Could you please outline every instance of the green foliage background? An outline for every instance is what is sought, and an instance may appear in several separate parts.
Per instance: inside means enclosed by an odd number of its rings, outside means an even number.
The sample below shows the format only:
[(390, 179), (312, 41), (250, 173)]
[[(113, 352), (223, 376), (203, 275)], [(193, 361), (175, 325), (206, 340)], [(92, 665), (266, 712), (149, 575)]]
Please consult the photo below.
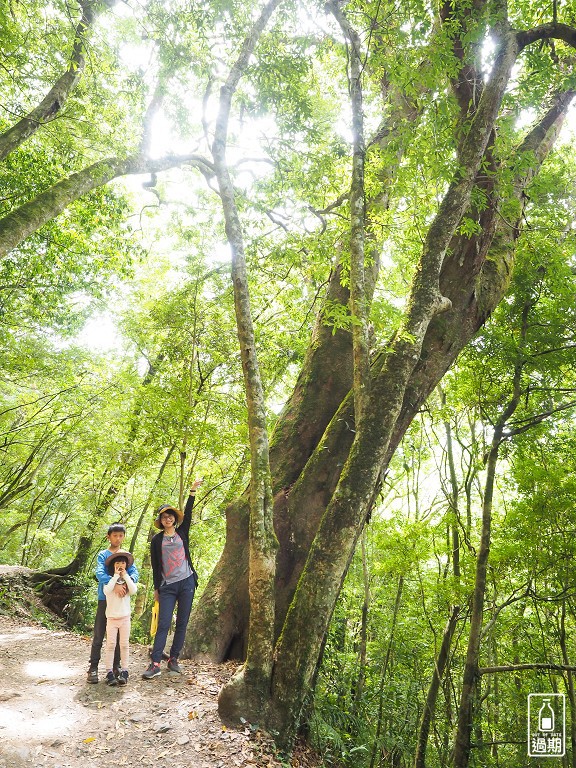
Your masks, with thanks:
[[(110, 521), (121, 520), (138, 533), (133, 549), (137, 562), (144, 562), (153, 509), (198, 475), (205, 479), (195, 512), (192, 550), (203, 583), (223, 548), (225, 506), (243, 491), (249, 480), (246, 413), (222, 213), (212, 176), (186, 166), (157, 176), (148, 174), (103, 186), (78, 199), (0, 261), (0, 562), (45, 570), (70, 562), (86, 526), (109, 489), (117, 486), (113, 502), (96, 526), (91, 556), (79, 576), (73, 613), (80, 628), (89, 628), (96, 595), (90, 572)], [(574, 576), (574, 426), (576, 329), (573, 136), (568, 131), (530, 189), (513, 282), (508, 296), (414, 422), (395, 456), (333, 617), (314, 696), (309, 734), (330, 765), (411, 766), (423, 704), (450, 608), (462, 606), (431, 733), (427, 764), (448, 766), (466, 643), (466, 624), (478, 544), (486, 455), (494, 424), (510, 396), (514, 367), (521, 356), (522, 399), (501, 448), (481, 664), (574, 663), (575, 597)], [(303, 8), (287, 2), (264, 35), (240, 87), (231, 129), (230, 152), (243, 222), (259, 356), (267, 393), (271, 429), (296, 380), (331, 271), (339, 259), (347, 269), (350, 144), (345, 50), (339, 31), (318, 4)], [(55, 183), (104, 157), (128, 157), (153, 133), (153, 152), (205, 152), (209, 146), (215, 96), (257, 5), (250, 3), (126, 3), (102, 13), (88, 38), (86, 71), (63, 111), (0, 164), (0, 218)], [(382, 89), (394, 87), (417, 106), (418, 119), (401, 124), (392, 143), (370, 145), (366, 170), (371, 232), (383, 263), (370, 316), (375, 345), (395, 333), (426, 228), (455, 169), (455, 103), (447, 79), (458, 70), (449, 37), (435, 34), (433, 8), (411, 1), (386, 9), (386, 24), (375, 29), (366, 74), (366, 121), (371, 134), (381, 127)], [(78, 10), (63, 2), (0, 2), (2, 133), (39, 101), (68, 62)], [(525, 766), (524, 715), (528, 692), (570, 690), (571, 672), (532, 671), (483, 676), (475, 721), (473, 765)], [(530, 156), (505, 164), (555, 87), (574, 85), (566, 46), (531, 48), (506, 99), (494, 150), (505, 165), (498, 179), (502, 216), (512, 219), (516, 211), (510, 187), (519, 163), (533, 164)], [(89, 319), (113, 319), (118, 340), (83, 343), (81, 330)], [(508, 4), (511, 17), (520, 28), (541, 22), (542, 5), (526, 1)], [(352, 327), (347, 306), (324, 305), (324, 321), (334, 329)], [(385, 172), (404, 147), (388, 187), (388, 205), (376, 199)], [(161, 119), (152, 131), (144, 116), (154, 96), (162, 97)], [(352, 17), (359, 25), (376, 14), (373, 4), (350, 5)], [(455, 576), (449, 532), (459, 530), (461, 575)], [(468, 46), (480, 45), (484, 28), (480, 22), (463, 36)], [(145, 600), (134, 637), (146, 639), (148, 605)], [(456, 487), (451, 484), (447, 425), (453, 434)], [(459, 228), (464, 237), (475, 235), (478, 222), (466, 217)], [(570, 24), (574, 13), (567, 3), (556, 4)], [(483, 189), (472, 196), (478, 211), (486, 204)]]

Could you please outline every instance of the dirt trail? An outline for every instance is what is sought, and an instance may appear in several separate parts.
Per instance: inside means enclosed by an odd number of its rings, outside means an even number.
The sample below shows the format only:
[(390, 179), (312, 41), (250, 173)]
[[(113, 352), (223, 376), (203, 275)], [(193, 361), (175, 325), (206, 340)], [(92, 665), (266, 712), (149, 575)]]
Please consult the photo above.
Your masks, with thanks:
[(227, 768), (257, 766), (279, 767), (281, 763), (271, 757), (265, 741), (247, 727), (244, 731), (226, 730), (217, 715), (217, 694), (220, 686), (231, 673), (231, 668), (183, 662), (184, 675), (176, 675), (163, 669), (162, 675), (150, 681), (141, 680), (140, 674), (148, 664), (147, 649), (131, 645), (130, 678), (126, 688), (109, 687), (103, 682), (91, 686), (85, 682), (90, 640), (61, 630), (49, 630), (28, 620), (0, 615), (0, 768), (23, 768), (47, 766), (54, 768), (75, 768), (154, 765), (160, 768)]

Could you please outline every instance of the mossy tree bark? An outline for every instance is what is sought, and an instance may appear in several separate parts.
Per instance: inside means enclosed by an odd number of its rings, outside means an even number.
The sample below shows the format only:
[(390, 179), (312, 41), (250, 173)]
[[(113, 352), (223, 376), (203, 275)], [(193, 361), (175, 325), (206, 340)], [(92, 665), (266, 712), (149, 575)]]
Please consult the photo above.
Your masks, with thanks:
[(232, 181), (227, 164), (226, 151), (231, 102), (240, 79), (246, 69), (259, 37), (281, 0), (270, 0), (262, 9), (258, 18), (244, 41), (238, 57), (220, 91), (219, 113), (216, 122), (212, 151), (225, 222), (226, 235), (232, 252), (232, 276), (236, 322), (246, 394), (251, 465), (249, 533), (248, 589), (250, 605), (250, 615), (246, 659), (244, 665), (220, 691), (218, 702), (219, 713), (223, 719), (238, 722), (242, 716), (253, 721), (265, 711), (270, 695), (270, 683), (273, 660), (275, 603), (274, 594), (277, 541), (273, 526), (273, 503), (265, 397), (256, 351), (256, 344), (251, 312), (247, 270), (242, 230)]
[[(291, 575), (301, 562), (302, 555), (297, 543), (298, 529), (307, 523), (291, 514), (288, 503), (290, 491), (319, 442), (334, 414), (352, 386), (352, 343), (350, 334), (343, 330), (334, 331), (325, 323), (322, 311), (317, 319), (301, 371), (291, 396), (270, 439), (270, 456), (276, 534), (282, 545), (278, 553), (276, 593), (277, 608), (276, 635), (283, 619), (282, 609), (278, 615), (278, 606), (286, 603), (291, 590)], [(247, 576), (248, 568), (248, 538), (249, 492), (226, 508), (226, 536), (224, 550), (193, 613), (184, 650), (187, 655), (220, 661), (230, 658), (241, 659), (245, 657), (249, 609)], [(348, 289), (341, 284), (341, 268), (337, 267), (332, 274), (327, 291), (327, 303), (346, 306), (349, 296)], [(313, 536), (314, 520), (310, 520), (309, 536)]]
[(365, 152), (362, 82), (363, 64), (363, 55), (359, 36), (338, 3), (334, 2), (327, 4), (339, 24), (348, 42), (349, 58), (349, 73), (348, 77), (351, 108), (353, 145), (350, 195), (349, 193), (350, 216), (350, 309), (352, 320), (353, 360), (353, 385), (355, 420), (356, 424), (360, 425), (368, 407), (371, 378), (370, 373), (370, 347), (368, 329), (369, 308), (366, 281), (365, 249), (366, 245), (366, 215), (364, 179), (365, 171)]

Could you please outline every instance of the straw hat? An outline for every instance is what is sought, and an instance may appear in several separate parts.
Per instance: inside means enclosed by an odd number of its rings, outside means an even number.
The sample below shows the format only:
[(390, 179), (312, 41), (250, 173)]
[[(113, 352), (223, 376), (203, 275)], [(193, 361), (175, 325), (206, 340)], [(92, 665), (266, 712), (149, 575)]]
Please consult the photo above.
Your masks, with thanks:
[(175, 525), (177, 526), (181, 524), (185, 515), (180, 510), (173, 506), (169, 504), (163, 504), (156, 512), (156, 518), (154, 522), (154, 526), (159, 530), (163, 530), (163, 527), (160, 522), (160, 518), (163, 513), (168, 512), (173, 514), (175, 518)]

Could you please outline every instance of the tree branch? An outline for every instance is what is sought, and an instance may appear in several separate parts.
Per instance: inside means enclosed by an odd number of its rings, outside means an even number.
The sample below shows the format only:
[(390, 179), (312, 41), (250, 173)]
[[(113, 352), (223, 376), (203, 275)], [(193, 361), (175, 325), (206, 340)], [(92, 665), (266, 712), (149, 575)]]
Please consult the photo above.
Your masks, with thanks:
[(509, 439), (515, 435), (523, 433), (535, 425), (540, 423), (549, 417), (559, 412), (576, 407), (576, 401), (572, 401), (539, 414), (528, 419), (523, 420), (523, 426), (505, 430), (504, 439)]
[(568, 24), (551, 22), (546, 24), (540, 25), (529, 30), (523, 30), (516, 33), (519, 50), (520, 52), (527, 46), (539, 40), (554, 39), (560, 39), (572, 47), (576, 48), (576, 29)]
[(232, 255), (231, 273), (234, 291), (234, 302), (246, 397), (251, 464), (249, 540), (249, 578), (250, 618), (245, 666), (219, 691), (218, 704), (221, 717), (237, 722), (244, 715), (250, 720), (262, 713), (262, 701), (256, 693), (270, 688), (274, 634), (274, 585), (277, 542), (273, 528), (273, 510), (268, 437), (264, 390), (257, 357), (255, 335), (252, 320), (243, 235), (234, 189), (226, 157), (228, 129), (232, 99), (264, 28), (279, 4), (281, 0), (269, 0), (262, 8), (258, 17), (243, 42), (238, 56), (220, 90), (219, 108), (215, 126), (212, 151), (225, 222), (225, 229)]
[(365, 238), (366, 212), (364, 178), (365, 155), (366, 151), (364, 137), (362, 78), (363, 69), (360, 38), (341, 9), (338, 3), (333, 1), (327, 6), (335, 17), (349, 43), (349, 88), (352, 116), (353, 142), (352, 168), (350, 194), (350, 309), (354, 321), (352, 326), (354, 373), (354, 400), (356, 424), (359, 426), (367, 405), (370, 386), (370, 371), (368, 322), (369, 308), (366, 286), (365, 251)]
[(480, 667), (477, 671), (478, 675), (491, 674), (505, 672), (514, 672), (526, 670), (553, 670), (561, 672), (564, 671), (576, 671), (576, 667), (574, 666), (549, 663), (524, 663), (526, 664), (506, 665), (487, 667)]
[[(483, 89), (483, 79), (474, 63), (470, 63), (466, 60), (467, 54), (460, 33), (452, 36), (452, 48), (454, 55), (461, 64), (457, 76), (451, 78), (452, 89), (463, 115), (467, 115), (477, 105)], [(448, 0), (444, 0), (440, 9), (440, 17), (443, 25), (456, 21), (456, 14), (460, 15), (462, 24), (471, 21), (473, 12), (478, 9), (479, 3), (474, 3), (472, 7), (467, 6), (464, 11)], [(462, 27), (463, 32), (467, 31)]]
[(98, 15), (105, 10), (109, 10), (114, 5), (114, 0), (105, 0), (98, 2), (91, 0), (78, 0), (83, 14), (75, 30), (73, 48), (67, 69), (57, 80), (38, 106), (21, 119), (13, 126), (0, 136), (0, 161), (17, 148), (27, 139), (37, 131), (40, 126), (53, 120), (61, 111), (68, 97), (80, 80), (85, 67), (85, 41), (86, 33), (93, 24)]
[(199, 155), (170, 155), (157, 159), (150, 159), (138, 154), (127, 158), (109, 158), (101, 160), (61, 181), (32, 200), (24, 204), (0, 220), (0, 258), (60, 213), (75, 200), (116, 178), (126, 175), (158, 172), (187, 164), (195, 166), (204, 173), (213, 174), (214, 170), (211, 162)]

